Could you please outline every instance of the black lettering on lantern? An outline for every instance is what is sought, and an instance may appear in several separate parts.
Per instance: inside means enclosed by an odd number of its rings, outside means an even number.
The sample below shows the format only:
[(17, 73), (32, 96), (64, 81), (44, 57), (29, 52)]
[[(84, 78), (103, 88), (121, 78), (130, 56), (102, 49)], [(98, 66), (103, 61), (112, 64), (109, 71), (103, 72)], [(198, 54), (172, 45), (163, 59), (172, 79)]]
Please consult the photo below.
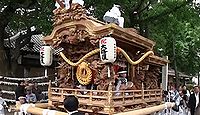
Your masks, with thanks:
[(45, 64), (44, 61), (44, 48), (43, 46), (40, 50), (40, 56), (42, 65), (43, 64)]
[(106, 45), (101, 45), (101, 50), (102, 60), (108, 60), (106, 54), (106, 52), (109, 52), (105, 50), (107, 50), (107, 49)]
[(45, 64), (44, 61), (44, 52), (41, 52), (40, 56), (41, 54), (41, 63), (44, 64)]

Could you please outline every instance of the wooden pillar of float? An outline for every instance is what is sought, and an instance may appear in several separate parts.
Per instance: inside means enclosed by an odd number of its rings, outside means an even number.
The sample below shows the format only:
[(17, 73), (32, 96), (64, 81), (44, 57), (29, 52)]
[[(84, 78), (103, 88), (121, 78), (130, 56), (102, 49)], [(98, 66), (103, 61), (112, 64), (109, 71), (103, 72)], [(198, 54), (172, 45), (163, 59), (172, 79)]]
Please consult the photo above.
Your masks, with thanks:
[[(166, 65), (162, 66), (162, 89), (166, 91), (168, 90), (168, 62)], [(168, 60), (168, 56), (164, 57), (164, 58)]]
[(135, 65), (131, 65), (130, 63), (130, 74), (131, 78), (130, 76), (130, 81), (134, 81), (135, 79)]
[(163, 92), (162, 87), (163, 87), (161, 82), (160, 87), (160, 98), (161, 100), (163, 96)]
[(110, 113), (108, 114), (111, 115), (114, 113), (113, 100), (113, 96), (112, 85), (110, 82), (109, 86), (107, 96), (108, 94), (107, 98), (108, 96), (107, 100), (109, 101), (105, 103), (104, 110), (106, 113)]
[(142, 81), (142, 90), (141, 88), (142, 94), (142, 101), (146, 101), (144, 99), (144, 85)]
[(163, 110), (167, 108), (172, 108), (175, 104), (176, 103), (167, 102), (167, 103), (160, 105), (152, 107), (141, 109), (132, 111), (126, 112), (115, 114), (113, 115), (145, 115), (155, 113), (155, 112)]
[[(51, 80), (49, 80), (48, 93), (48, 104), (51, 105), (52, 105), (52, 100), (51, 87)], [(51, 108), (49, 107), (48, 107), (49, 109)]]

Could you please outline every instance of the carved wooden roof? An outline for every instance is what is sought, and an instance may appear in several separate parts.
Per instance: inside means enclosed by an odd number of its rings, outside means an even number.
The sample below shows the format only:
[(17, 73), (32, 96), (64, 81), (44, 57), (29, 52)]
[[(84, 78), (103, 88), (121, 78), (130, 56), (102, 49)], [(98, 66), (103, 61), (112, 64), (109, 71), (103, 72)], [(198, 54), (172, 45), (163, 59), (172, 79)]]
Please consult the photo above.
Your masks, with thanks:
[[(149, 50), (153, 50), (153, 48), (155, 44), (155, 42), (142, 36), (137, 33), (135, 29), (129, 28), (122, 28), (117, 25), (112, 23), (108, 24), (105, 23), (95, 19), (86, 15), (86, 11), (85, 10), (81, 5), (77, 4), (72, 4), (71, 8), (67, 10), (61, 8), (54, 10), (54, 15), (55, 13), (54, 20), (54, 28), (52, 32), (49, 36), (44, 37), (42, 40), (47, 44), (49, 44), (55, 47), (58, 47), (62, 42), (72, 44), (76, 44), (82, 41), (85, 41), (85, 39), (89, 39), (92, 44), (98, 44), (99, 39), (105, 36), (113, 36), (116, 40), (121, 42), (125, 44), (124, 45), (128, 44), (135, 47), (148, 51)], [(152, 56), (148, 58), (151, 58), (155, 60), (159, 60), (166, 64), (167, 63), (166, 59), (165, 61), (160, 58), (154, 57), (156, 56)]]

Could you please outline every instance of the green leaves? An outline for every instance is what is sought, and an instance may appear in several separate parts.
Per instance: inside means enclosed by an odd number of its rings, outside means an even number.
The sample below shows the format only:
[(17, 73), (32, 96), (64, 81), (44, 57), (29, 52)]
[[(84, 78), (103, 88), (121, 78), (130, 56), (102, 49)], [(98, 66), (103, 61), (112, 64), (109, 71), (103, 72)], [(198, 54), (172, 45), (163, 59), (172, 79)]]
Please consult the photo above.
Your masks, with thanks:
[[(199, 27), (200, 23), (199, 14), (198, 16), (197, 12), (195, 8), (189, 5), (187, 5), (174, 12), (173, 12), (157, 20), (154, 24), (150, 24), (150, 35), (157, 43), (156, 49), (163, 48), (164, 50), (160, 53), (163, 55), (168, 55), (170, 60), (172, 61), (171, 65), (173, 65), (172, 50), (172, 39), (175, 38), (176, 57), (178, 69), (180, 71), (186, 72), (188, 74), (196, 74), (199, 70), (199, 63), (200, 63), (198, 54), (200, 45), (199, 43), (200, 33)], [(167, 39), (164, 43), (160, 43), (159, 41), (163, 41), (163, 39)]]
[(118, 0), (85, 0), (86, 6), (90, 5), (95, 8), (94, 14), (98, 19), (102, 20), (103, 15), (107, 10), (111, 9), (113, 4), (119, 4), (124, 12), (122, 15), (125, 19), (125, 27), (134, 27), (139, 29), (142, 34), (148, 37), (153, 39), (156, 43), (155, 50), (160, 54), (164, 56), (168, 55), (171, 62), (170, 64), (173, 68), (173, 39), (175, 39), (175, 47), (178, 70), (190, 74), (195, 74), (199, 71), (200, 63), (199, 53), (200, 49), (200, 19), (199, 17), (200, 5), (192, 2), (192, 0), (160, 0), (160, 3), (156, 0), (122, 0), (124, 1)]
[(17, 3), (13, 2), (14, 3), (5, 2), (1, 4), (1, 6), (5, 6), (9, 4), (10, 4), (13, 6), (20, 4), (21, 7), (17, 8), (15, 12), (12, 12), (12, 17), (7, 26), (13, 30), (13, 31), (18, 32), (18, 31), (26, 29), (32, 27), (30, 26), (34, 26), (38, 29), (39, 29), (45, 33), (50, 33), (50, 32), (52, 29), (52, 23), (53, 9), (55, 9), (54, 4), (55, 3), (51, 0), (29, 0), (31, 1), (22, 0), (20, 1), (18, 0)]
[[(85, 4), (86, 8), (93, 7), (94, 9), (94, 16), (100, 20), (102, 20), (104, 15), (106, 11), (112, 8), (113, 4), (119, 4), (123, 12), (122, 15), (125, 19), (125, 27), (132, 27), (136, 28), (140, 30), (141, 34), (153, 39), (156, 43), (155, 50), (162, 55), (168, 55), (172, 66), (173, 62), (173, 52), (172, 54), (173, 39), (175, 39), (176, 58), (177, 62), (178, 70), (185, 72), (189, 74), (194, 74), (199, 71), (200, 63), (199, 59), (200, 45), (200, 19), (199, 17), (200, 5), (192, 3), (192, 0), (160, 0), (160, 2), (157, 0), (85, 0)], [(49, 34), (52, 30), (52, 13), (53, 9), (55, 9), (53, 0), (17, 0), (11, 4), (15, 5), (16, 4), (22, 4), (18, 11), (14, 12), (11, 19), (8, 24), (9, 27), (16, 32), (31, 27), (29, 26), (34, 26), (45, 34)], [(0, 8), (2, 8), (12, 1), (5, 0), (1, 0), (0, 3)]]

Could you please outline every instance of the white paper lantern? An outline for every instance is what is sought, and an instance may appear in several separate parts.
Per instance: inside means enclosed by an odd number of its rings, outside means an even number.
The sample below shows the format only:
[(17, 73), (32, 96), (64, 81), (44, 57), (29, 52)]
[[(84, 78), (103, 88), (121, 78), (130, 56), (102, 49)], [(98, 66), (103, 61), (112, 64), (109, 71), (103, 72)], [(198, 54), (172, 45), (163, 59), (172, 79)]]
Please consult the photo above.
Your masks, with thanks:
[(42, 46), (40, 50), (40, 64), (43, 66), (50, 66), (52, 64), (53, 56), (53, 51), (51, 47), (52, 46)]
[(100, 48), (100, 56), (101, 60), (105, 63), (113, 63), (116, 59), (116, 42), (114, 38), (110, 37), (105, 37), (101, 39), (100, 40), (100, 46), (99, 44)]

